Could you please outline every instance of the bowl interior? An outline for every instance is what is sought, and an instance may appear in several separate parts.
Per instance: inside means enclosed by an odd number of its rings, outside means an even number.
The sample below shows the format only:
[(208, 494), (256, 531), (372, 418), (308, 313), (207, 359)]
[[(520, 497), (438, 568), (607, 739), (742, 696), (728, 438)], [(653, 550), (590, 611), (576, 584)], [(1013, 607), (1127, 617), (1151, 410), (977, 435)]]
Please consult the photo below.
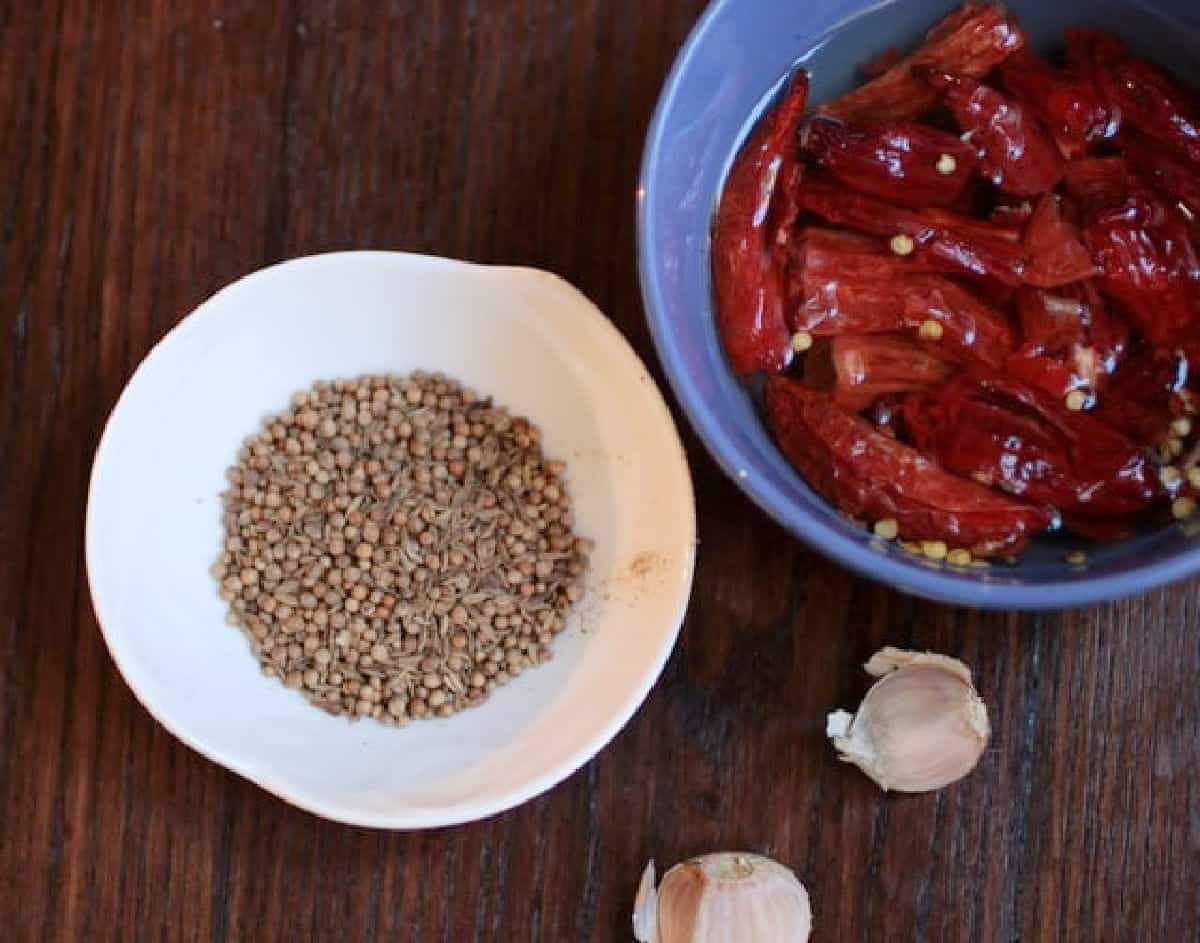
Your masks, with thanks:
[[(936, 20), (961, 4), (944, 0), (892, 0), (867, 6), (857, 0), (823, 0), (800, 7), (763, 0), (715, 0), (681, 52), (664, 91), (648, 138), (639, 201), (640, 264), (648, 317), (664, 368), (692, 423), (718, 462), (763, 509), (792, 531), (842, 563), (909, 592), (968, 605), (1020, 608), (1052, 608), (1089, 603), (1146, 589), (1200, 570), (1200, 524), (1177, 525), (1109, 546), (1089, 548), (1085, 565), (1070, 565), (1063, 558), (1082, 542), (1058, 536), (1041, 539), (1017, 564), (965, 572), (915, 558), (848, 523), (812, 492), (779, 454), (760, 421), (753, 400), (728, 369), (714, 326), (709, 253), (710, 220), (725, 174), (745, 136), (792, 69), (801, 64), (812, 71), (812, 102), (819, 102), (854, 86), (856, 65), (888, 46), (911, 47)], [(1189, 0), (1158, 0), (1147, 5), (1126, 0), (1093, 0), (1058, 3), (1018, 0), (1009, 4), (1039, 47), (1051, 51), (1068, 26), (1089, 25), (1113, 28), (1134, 48), (1200, 88), (1200, 9)]]
[[(657, 676), (674, 642), (689, 592), (695, 540), (690, 479), (676, 431), (656, 387), (626, 342), (582, 295), (554, 276), (530, 270), (488, 268), (396, 253), (344, 253), (287, 262), (239, 281), (212, 298), (165, 339), (139, 368), (114, 411), (96, 457), (88, 511), (87, 557), (95, 605), (112, 654), (137, 696), (172, 732), (202, 752), (298, 805), (327, 816), (364, 825), (404, 827), (450, 824), (508, 808), (556, 783), (592, 756), (628, 719)], [(542, 426), (547, 455), (565, 460), (580, 532), (597, 541), (587, 595), (554, 648), (555, 658), (502, 687), (477, 710), (395, 729), (328, 716), (260, 672), (239, 630), (229, 627), (208, 568), (220, 551), (220, 491), (241, 440), (314, 380), (417, 369), (444, 371)]]

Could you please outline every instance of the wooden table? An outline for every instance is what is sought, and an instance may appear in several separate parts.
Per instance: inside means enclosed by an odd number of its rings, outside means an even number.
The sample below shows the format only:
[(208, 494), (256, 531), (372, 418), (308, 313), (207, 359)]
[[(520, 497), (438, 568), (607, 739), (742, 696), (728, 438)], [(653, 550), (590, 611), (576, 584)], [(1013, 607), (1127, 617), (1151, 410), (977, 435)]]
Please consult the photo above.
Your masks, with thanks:
[[(656, 370), (635, 281), (633, 195), (644, 131), (661, 81), (701, 0), (440, 0), (336, 3), (317, 0), (47, 0), (0, 9), (0, 861), (0, 936), (7, 940), (619, 941), (629, 939), (629, 908), (641, 866), (728, 847), (765, 851), (794, 867), (812, 892), (820, 941), (1194, 941), (1200, 921), (1200, 594), (1194, 584), (1086, 612), (1031, 616), (971, 613), (914, 601), (852, 576), (793, 542), (748, 503), (690, 438), (703, 541), (694, 598), (681, 643), (650, 700), (610, 748), (565, 784), (518, 810), (469, 827), (421, 834), (383, 834), (327, 823), (293, 809), (176, 743), (136, 702), (107, 657), (87, 595), (81, 548), (87, 474), (102, 422), (137, 362), (166, 330), (223, 283), (286, 256), (357, 247), (397, 248), (545, 267), (568, 277), (606, 309)], [(866, 685), (858, 663), (887, 642), (954, 653), (976, 666), (996, 732), (982, 767), (960, 787), (923, 797), (886, 796), (832, 756), (821, 735), (826, 711), (856, 703)]]

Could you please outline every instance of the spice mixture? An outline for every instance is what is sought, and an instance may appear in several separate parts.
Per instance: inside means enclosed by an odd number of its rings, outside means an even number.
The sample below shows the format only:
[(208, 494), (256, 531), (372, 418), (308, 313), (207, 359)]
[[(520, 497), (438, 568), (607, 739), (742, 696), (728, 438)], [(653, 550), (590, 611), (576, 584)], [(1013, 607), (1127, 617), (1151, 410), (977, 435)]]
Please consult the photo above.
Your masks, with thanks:
[(293, 396), (290, 410), (266, 420), (262, 432), (245, 440), (224, 495), (224, 549), (213, 570), (232, 623), (243, 629), (266, 674), (275, 676), (329, 712), (401, 725), (411, 718), (446, 716), (481, 703), (494, 688), (551, 656), (551, 642), (581, 597), (591, 543), (575, 535), (562, 464), (542, 456), (540, 429), (441, 375), (418, 374), (323, 382)]

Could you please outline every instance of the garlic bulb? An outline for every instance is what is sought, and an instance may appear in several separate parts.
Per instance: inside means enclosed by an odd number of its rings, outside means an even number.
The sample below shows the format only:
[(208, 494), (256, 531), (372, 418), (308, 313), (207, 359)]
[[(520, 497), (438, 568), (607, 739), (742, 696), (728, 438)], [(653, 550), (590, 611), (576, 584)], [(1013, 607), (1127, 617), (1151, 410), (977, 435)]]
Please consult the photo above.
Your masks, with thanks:
[(970, 669), (959, 660), (940, 655), (915, 653), (889, 647), (873, 656), (864, 668), (879, 679), (869, 691), (855, 715), (840, 710), (828, 715), (827, 732), (842, 760), (856, 765), (884, 790), (923, 792), (939, 789), (963, 778), (978, 764), (991, 732), (986, 707), (973, 687)]
[(723, 852), (691, 859), (668, 870), (656, 892), (654, 862), (650, 862), (642, 875), (633, 916), (634, 936), (641, 943), (805, 943), (811, 931), (811, 911), (807, 892), (791, 870), (767, 857), (745, 853)]

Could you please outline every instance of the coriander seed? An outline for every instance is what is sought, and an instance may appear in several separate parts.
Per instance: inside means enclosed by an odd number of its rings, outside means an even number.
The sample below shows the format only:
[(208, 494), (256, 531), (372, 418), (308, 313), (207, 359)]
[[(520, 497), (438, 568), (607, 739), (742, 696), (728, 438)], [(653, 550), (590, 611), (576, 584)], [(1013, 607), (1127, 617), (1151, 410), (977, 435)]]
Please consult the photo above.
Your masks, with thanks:
[(229, 487), (223, 496), (223, 554), (210, 570), (230, 608), (227, 620), (244, 631), (265, 672), (332, 714), (402, 726), (411, 718), (444, 717), (481, 703), (497, 685), (546, 660), (572, 606), (580, 600), (592, 542), (575, 534), (563, 463), (543, 457), (539, 428), (442, 376), (417, 373), (408, 377), (378, 376), (321, 383), (293, 397), (291, 409), (265, 420), (262, 433), (249, 437), (226, 475)]

